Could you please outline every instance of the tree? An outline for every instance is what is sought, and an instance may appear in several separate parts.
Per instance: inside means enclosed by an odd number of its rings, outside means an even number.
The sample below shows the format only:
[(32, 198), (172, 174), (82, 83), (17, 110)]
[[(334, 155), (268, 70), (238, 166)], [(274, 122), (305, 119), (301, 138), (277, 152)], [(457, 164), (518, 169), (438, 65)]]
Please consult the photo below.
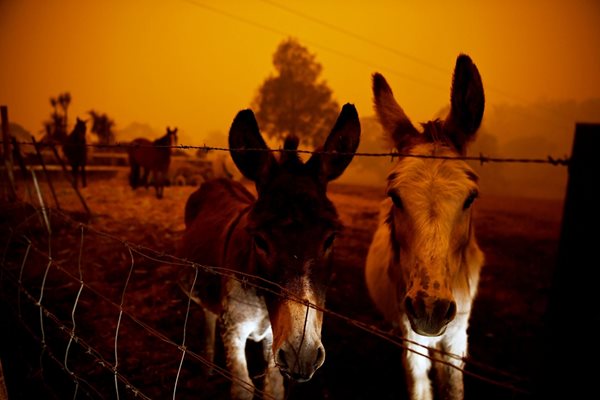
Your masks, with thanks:
[(113, 120), (108, 117), (106, 113), (99, 113), (94, 110), (91, 110), (88, 112), (92, 119), (92, 126), (90, 131), (98, 137), (99, 144), (113, 144), (115, 141), (115, 136), (112, 129), (115, 124)]
[[(50, 116), (50, 120), (45, 121), (44, 124), (45, 135), (43, 140), (56, 141), (61, 142), (67, 137), (68, 117), (68, 108), (71, 102), (71, 96), (69, 92), (65, 92), (56, 97), (50, 97), (50, 103), (53, 109), (53, 110)], [(62, 115), (59, 111), (58, 106), (60, 106), (62, 110)]]
[(69, 92), (64, 92), (58, 96), (58, 102), (62, 109), (63, 109), (64, 121), (64, 129), (66, 133), (68, 130), (68, 108), (71, 102), (71, 96)]
[(322, 70), (322, 65), (315, 60), (315, 55), (311, 53), (295, 39), (290, 38), (280, 43), (273, 57), (273, 64), (277, 74), (267, 77), (259, 89), (252, 106), (261, 129), (268, 137), (283, 140), (288, 135), (294, 135), (303, 140), (309, 145), (316, 146), (321, 145), (333, 126), (339, 111), (339, 107), (336, 101), (332, 99), (332, 91), (324, 80), (318, 80)]

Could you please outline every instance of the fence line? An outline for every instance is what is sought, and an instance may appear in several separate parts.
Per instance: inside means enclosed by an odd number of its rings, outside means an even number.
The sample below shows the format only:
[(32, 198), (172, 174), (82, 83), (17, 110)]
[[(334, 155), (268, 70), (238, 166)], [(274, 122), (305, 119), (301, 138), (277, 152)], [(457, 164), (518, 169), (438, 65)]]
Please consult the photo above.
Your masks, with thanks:
[[(22, 236), (28, 244), (26, 254), (23, 260), (19, 276), (21, 277), (30, 249), (41, 256), (50, 259), (47, 265), (42, 282), (40, 293), (44, 292), (46, 278), (50, 265), (75, 282), (79, 282), (82, 286), (114, 308), (120, 311), (117, 325), (119, 325), (123, 314), (124, 315), (155, 337), (168, 344), (181, 350), (183, 355), (188, 354), (206, 366), (216, 371), (225, 378), (242, 386), (247, 390), (252, 390), (248, 382), (241, 380), (227, 370), (185, 347), (176, 343), (163, 334), (142, 321), (123, 307), (123, 303), (117, 304), (93, 287), (79, 279), (65, 268), (59, 261), (53, 259), (45, 252), (34, 245), (25, 235)], [(150, 399), (126, 379), (123, 375), (118, 373), (118, 361), (116, 353), (116, 337), (115, 341), (115, 363), (111, 364), (95, 349), (81, 338), (75, 335), (73, 329), (69, 330), (55, 315), (42, 305), (41, 300), (37, 300), (32, 294), (28, 292), (22, 284), (21, 279), (17, 280), (10, 276), (10, 272), (6, 271), (8, 275), (18, 288), (22, 292), (40, 309), (40, 315), (41, 327), (43, 327), (42, 315), (48, 317), (55, 322), (61, 331), (68, 332), (75, 342), (79, 344), (83, 343), (87, 353), (92, 350), (101, 366), (114, 373), (115, 377), (126, 384), (126, 388), (130, 390), (136, 395), (142, 394), (144, 399)], [(255, 387), (254, 392), (269, 400), (272, 396)], [(45, 332), (42, 328), (42, 338), (38, 338), (44, 349), (46, 348)], [(141, 255), (144, 254), (134, 250), (131, 244), (122, 243), (131, 251)], [(192, 304), (188, 300), (188, 307), (186, 311), (186, 319), (185, 328), (187, 328), (187, 319)], [(179, 378), (180, 368), (176, 377), (176, 384)], [(22, 316), (20, 309), (18, 315), (22, 322)], [(64, 363), (60, 365), (68, 373)], [(70, 315), (74, 315), (75, 304)], [(117, 398), (119, 397), (117, 384), (115, 384), (117, 392)], [(127, 280), (131, 275), (131, 268)], [(85, 225), (79, 224), (82, 229)], [(68, 345), (65, 358), (68, 354)], [(124, 297), (124, 289), (122, 297)]]
[[(544, 158), (493, 157), (487, 156), (481, 153), (477, 156), (451, 156), (425, 155), (402, 153), (396, 151), (386, 152), (332, 152), (317, 150), (293, 150), (280, 148), (274, 149), (266, 148), (245, 148), (231, 149), (226, 147), (187, 145), (156, 145), (152, 144), (148, 145), (133, 143), (120, 142), (113, 144), (102, 144), (94, 143), (86, 144), (85, 147), (96, 148), (143, 148), (147, 147), (166, 148), (185, 150), (195, 149), (207, 152), (212, 151), (237, 152), (262, 152), (281, 153), (290, 152), (302, 154), (343, 155), (352, 155), (362, 157), (386, 157), (392, 160), (395, 158), (412, 158), (431, 159), (452, 160), (477, 161), (482, 165), (486, 163), (510, 163), (533, 164), (547, 164), (555, 166), (568, 166), (570, 161), (570, 157), (554, 157), (549, 155)], [(36, 146), (50, 146), (58, 144), (60, 142), (38, 142)], [(16, 142), (22, 145), (35, 145), (31, 142)]]
[[(373, 326), (312, 303), (308, 302), (286, 288), (274, 282), (259, 276), (223, 267), (209, 266), (193, 262), (164, 252), (160, 252), (146, 246), (135, 244), (108, 233), (100, 231), (90, 226), (86, 227), (97, 234), (119, 242), (132, 250), (137, 254), (151, 261), (161, 263), (167, 263), (171, 265), (192, 267), (197, 271), (198, 267), (206, 272), (222, 276), (270, 293), (287, 300), (291, 300), (320, 312), (333, 316), (376, 336), (380, 337), (401, 348), (405, 348), (402, 342), (408, 343), (428, 351), (449, 357), (483, 369), (518, 380), (523, 380), (515, 375), (478, 362), (468, 357), (464, 357), (433, 347), (427, 346), (412, 340), (396, 335), (390, 334)], [(437, 362), (445, 363), (444, 360), (436, 359), (407, 347), (407, 350)], [(61, 212), (62, 216), (66, 219), (70, 219), (73, 223), (80, 223)], [(471, 373), (450, 364), (452, 368), (458, 369), (467, 374)], [(155, 253), (155, 258), (143, 251)], [(263, 285), (254, 283), (253, 280), (263, 282)], [(165, 261), (164, 256), (172, 260), (173, 261)]]
[[(65, 221), (75, 225), (81, 229), (80, 245), (78, 261), (78, 270), (81, 275), (81, 255), (84, 239), (83, 233), (85, 229), (98, 235), (116, 241), (126, 247), (130, 254), (132, 262), (126, 282), (121, 297), (121, 304), (116, 304), (105, 296), (79, 278), (61, 266), (59, 261), (53, 260), (50, 253), (46, 253), (35, 246), (27, 237), (23, 236), (29, 244), (26, 253), (27, 257), (30, 248), (42, 256), (49, 259), (44, 276), (40, 297), (36, 304), (41, 307), (44, 286), (46, 277), (51, 265), (65, 274), (74, 281), (80, 284), (79, 294), (84, 287), (94, 293), (119, 311), (119, 318), (115, 335), (115, 364), (111, 370), (115, 375), (115, 384), (118, 399), (118, 386), (117, 379), (121, 380), (117, 373), (118, 362), (117, 353), (117, 345), (119, 326), (123, 314), (156, 337), (181, 350), (182, 354), (173, 392), (174, 399), (184, 357), (188, 353), (194, 358), (216, 370), (227, 379), (235, 381), (234, 377), (217, 365), (190, 351), (185, 346), (185, 338), (190, 307), (191, 290), (188, 295), (188, 304), (184, 325), (184, 336), (181, 346), (126, 311), (123, 307), (126, 289), (135, 263), (133, 253), (137, 254), (149, 260), (169, 265), (193, 267), (197, 277), (198, 269), (237, 280), (246, 285), (261, 289), (300, 303), (306, 306), (338, 318), (366, 332), (383, 339), (396, 346), (456, 369), (476, 379), (517, 392), (526, 393), (527, 391), (510, 383), (487, 377), (461, 368), (448, 361), (431, 356), (427, 352), (448, 356), (452, 359), (511, 379), (525, 381), (513, 375), (467, 357), (463, 357), (434, 348), (429, 347), (383, 331), (373, 326), (310, 303), (289, 292), (275, 283), (254, 275), (237, 272), (230, 269), (202, 265), (142, 246), (127, 241), (74, 220), (63, 212), (55, 210), (52, 214), (58, 215)], [(77, 305), (77, 299), (71, 313), (73, 324), (70, 340), (74, 340), (74, 311)], [(17, 283), (22, 287), (22, 269)], [(412, 346), (417, 346), (425, 350), (425, 353), (415, 350)], [(43, 331), (42, 311), (40, 307), (40, 323)], [(12, 231), (8, 241), (12, 240)], [(49, 239), (49, 251), (52, 243)], [(26, 257), (21, 265), (23, 269)], [(46, 342), (43, 334), (42, 341)], [(154, 256), (146, 253), (151, 252)]]
[[(62, 323), (58, 317), (45, 307), (21, 284), (8, 272), (9, 279), (17, 288), (21, 292), (36, 306), (40, 308), (40, 314), (49, 318), (56, 324), (60, 331), (68, 333), (71, 344), (71, 339), (86, 350), (86, 353), (92, 355), (98, 364), (111, 372), (126, 385), (126, 389), (132, 391), (136, 396), (140, 394), (142, 398), (152, 399), (146, 395), (127, 380), (127, 378), (118, 372), (118, 362), (112, 364), (103, 357), (99, 351), (95, 349), (82, 338), (74, 334), (74, 331)], [(120, 316), (125, 315), (141, 327), (157, 338), (181, 350), (207, 366), (215, 370), (229, 380), (234, 381), (250, 390), (247, 383), (232, 375), (228, 371), (198, 354), (189, 350), (184, 346), (179, 345), (160, 332), (148, 325), (95, 289), (86, 283), (81, 283), (85, 288), (115, 308), (120, 309)], [(46, 351), (47, 347), (45, 343), (45, 334), (40, 338), (25, 324), (22, 318), (21, 311), (17, 311), (20, 320), (31, 332), (33, 337), (42, 344), (43, 351)], [(53, 260), (50, 264), (70, 278), (76, 281), (76, 277), (60, 265), (61, 264)], [(69, 353), (70, 345), (68, 345), (65, 354), (64, 364), (57, 358), (55, 359), (60, 365), (71, 377), (73, 373), (67, 366), (67, 358)], [(30, 248), (40, 255), (47, 256), (45, 252), (32, 245)], [(264, 393), (258, 389), (253, 389), (264, 398), (271, 398), (270, 394)], [(27, 257), (24, 257), (22, 265), (25, 265)], [(176, 382), (178, 381), (180, 369), (176, 378)], [(189, 314), (189, 307), (186, 314)]]
[[(16, 310), (22, 327), (28, 331), (32, 338), (42, 344), (42, 353), (39, 359), (42, 361), (44, 354), (48, 354), (52, 360), (56, 362), (67, 374), (75, 380), (76, 387), (74, 397), (75, 398), (78, 388), (79, 382), (83, 382), (90, 388), (95, 391), (99, 397), (104, 398), (91, 383), (88, 382), (69, 369), (66, 364), (68, 353), (71, 348), (68, 348), (63, 361), (59, 359), (45, 343), (45, 339), (37, 335), (25, 322), (21, 317), (20, 311)], [(22, 293), (35, 305), (40, 308), (40, 312), (57, 326), (60, 332), (70, 332), (69, 328), (61, 322), (60, 318), (53, 313), (43, 305), (38, 303), (33, 294), (28, 291), (25, 287), (21, 286), (11, 277), (9, 280), (16, 286), (20, 293)], [(112, 372), (114, 371), (113, 365), (103, 357), (101, 353), (93, 347), (83, 338), (69, 333), (70, 336), (74, 338), (74, 342), (84, 350), (86, 354), (91, 356), (98, 365)], [(141, 390), (137, 388), (123, 375), (117, 374), (119, 379), (126, 384), (126, 388), (145, 399), (151, 400), (151, 398), (145, 395)], [(13, 313), (16, 311), (12, 308)]]

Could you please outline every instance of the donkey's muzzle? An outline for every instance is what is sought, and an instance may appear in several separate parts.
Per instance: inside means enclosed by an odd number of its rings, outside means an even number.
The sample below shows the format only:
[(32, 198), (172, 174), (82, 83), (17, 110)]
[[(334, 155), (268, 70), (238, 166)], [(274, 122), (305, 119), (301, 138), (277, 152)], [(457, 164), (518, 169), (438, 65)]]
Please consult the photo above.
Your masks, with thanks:
[(406, 296), (405, 301), (405, 309), (412, 328), (416, 333), (425, 336), (439, 336), (444, 333), (448, 323), (454, 319), (457, 309), (456, 304), (453, 300), (438, 298), (434, 299), (417, 296), (414, 298), (410, 296)]
[(325, 349), (321, 343), (317, 347), (307, 348), (305, 347), (298, 351), (286, 343), (276, 352), (276, 363), (283, 375), (297, 382), (305, 382), (311, 379), (316, 370), (324, 364), (325, 356)]

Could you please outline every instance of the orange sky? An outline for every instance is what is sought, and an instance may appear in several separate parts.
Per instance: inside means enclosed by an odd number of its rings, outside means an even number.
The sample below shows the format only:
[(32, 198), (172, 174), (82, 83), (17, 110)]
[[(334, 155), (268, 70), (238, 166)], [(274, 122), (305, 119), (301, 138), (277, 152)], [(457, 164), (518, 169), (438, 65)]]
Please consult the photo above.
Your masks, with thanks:
[(273, 71), (271, 57), (279, 42), (288, 36), (296, 37), (315, 54), (324, 67), (323, 74), (339, 103), (353, 102), (362, 116), (372, 115), (370, 76), (375, 70), (385, 74), (402, 106), (415, 121), (426, 120), (448, 102), (451, 71), (457, 54), (462, 51), (472, 56), (482, 75), (489, 105), (507, 102), (527, 104), (541, 99), (570, 99), (579, 101), (600, 96), (600, 4), (597, 0), (547, 1), (414, 1), (372, 0), (316, 1), (250, 0), (246, 1), (170, 0), (58, 0), (52, 1), (0, 0), (0, 103), (8, 105), (10, 119), (37, 133), (50, 112), (49, 97), (69, 90), (73, 99), (69, 116), (83, 115), (89, 109), (105, 112), (117, 122), (117, 130), (133, 122), (148, 123), (161, 134), (167, 125), (180, 127), (180, 144), (202, 144), (211, 131), (226, 133), (238, 110), (248, 107), (259, 85)]

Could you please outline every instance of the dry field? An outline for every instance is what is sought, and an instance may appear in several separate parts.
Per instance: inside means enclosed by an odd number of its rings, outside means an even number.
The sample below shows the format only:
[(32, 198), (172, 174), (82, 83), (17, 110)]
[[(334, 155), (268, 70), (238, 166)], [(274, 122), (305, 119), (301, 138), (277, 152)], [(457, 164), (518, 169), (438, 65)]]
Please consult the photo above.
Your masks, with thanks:
[[(170, 342), (181, 344), (188, 301), (177, 283), (183, 267), (143, 257), (126, 243), (142, 245), (154, 250), (153, 257), (164, 260), (174, 253), (183, 228), (183, 207), (192, 187), (167, 187), (164, 200), (156, 200), (153, 190), (130, 190), (124, 179), (95, 180), (82, 192), (94, 214), (87, 227), (67, 221), (51, 212), (52, 236), (45, 233), (40, 217), (27, 208), (3, 205), (0, 214), (0, 246), (4, 263), (0, 270), (2, 326), (1, 356), (11, 399), (72, 399), (77, 388), (77, 398), (116, 398), (113, 367), (117, 347), (117, 370), (146, 396), (155, 399), (172, 398), (182, 352)], [(489, 197), (483, 196), (476, 204), (476, 227), (479, 241), (487, 257), (469, 331), (471, 358), (478, 364), (468, 364), (466, 370), (530, 389), (538, 363), (539, 345), (557, 248), (562, 208), (560, 201)], [(328, 354), (324, 365), (309, 383), (291, 386), (289, 399), (405, 399), (400, 348), (333, 316), (326, 316), (322, 336)], [(328, 294), (328, 309), (383, 330), (389, 330), (370, 303), (363, 280), (363, 264), (376, 223), (379, 203), (384, 194), (383, 189), (331, 184), (330, 194), (347, 228), (337, 242), (335, 275)], [(205, 377), (199, 360), (189, 356), (184, 360), (177, 386), (177, 399), (227, 398), (228, 381), (217, 374)], [(467, 376), (466, 399), (521, 399), (529, 396)], [(192, 303), (186, 330), (186, 347), (199, 354), (201, 313)], [(58, 187), (60, 205), (77, 218), (81, 209), (68, 186)], [(119, 381), (120, 398), (135, 398), (135, 392)], [(68, 343), (74, 319), (78, 343)], [(27, 247), (23, 234), (35, 245), (26, 256)], [(34, 302), (39, 301), (50, 314), (42, 314)], [(16, 290), (19, 279), (27, 292)], [(511, 373), (510, 377), (499, 375), (496, 369)], [(85, 285), (79, 297), (80, 276)], [(120, 319), (118, 306), (122, 302), (124, 312)], [(48, 269), (48, 251), (54, 260)], [(78, 386), (68, 372), (80, 379)], [(45, 198), (53, 207), (51, 195)], [(216, 359), (222, 364), (222, 353)]]

